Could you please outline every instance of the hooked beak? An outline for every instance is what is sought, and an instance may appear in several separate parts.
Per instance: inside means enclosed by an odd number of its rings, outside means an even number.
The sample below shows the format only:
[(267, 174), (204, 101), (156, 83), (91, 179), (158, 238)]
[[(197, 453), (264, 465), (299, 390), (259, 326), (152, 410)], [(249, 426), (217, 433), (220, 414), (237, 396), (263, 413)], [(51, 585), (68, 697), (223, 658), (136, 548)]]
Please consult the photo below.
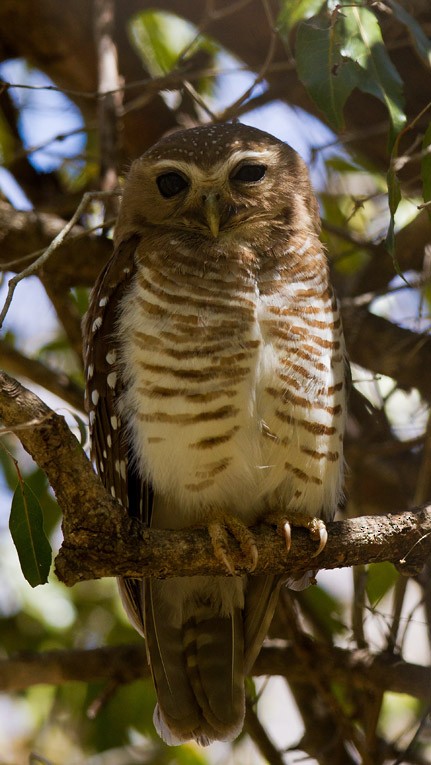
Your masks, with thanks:
[(204, 215), (209, 228), (214, 238), (217, 238), (219, 233), (220, 223), (219, 195), (214, 192), (210, 192), (203, 198), (204, 206)]

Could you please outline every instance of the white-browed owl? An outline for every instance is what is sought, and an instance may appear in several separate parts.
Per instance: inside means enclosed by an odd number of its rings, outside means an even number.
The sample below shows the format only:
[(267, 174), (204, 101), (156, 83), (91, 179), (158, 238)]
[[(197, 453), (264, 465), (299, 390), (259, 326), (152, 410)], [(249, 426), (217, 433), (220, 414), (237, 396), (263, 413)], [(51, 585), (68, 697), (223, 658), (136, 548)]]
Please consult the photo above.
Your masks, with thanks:
[[(268, 134), (240, 124), (221, 124), (176, 132), (164, 138), (133, 163), (126, 185), (115, 235), (115, 252), (96, 282), (85, 324), (85, 357), (93, 458), (106, 488), (131, 514), (155, 529), (208, 525), (215, 553), (233, 573), (225, 541), (231, 533), (240, 544), (252, 573), (258, 556), (249, 527), (260, 522), (278, 523), (289, 545), (289, 523), (310, 527), (319, 551), (326, 542), (325, 521), (332, 518), (341, 496), (346, 381), (342, 327), (319, 234), (318, 210), (305, 165), (292, 148)], [(251, 669), (272, 618), (281, 578), (249, 575), (241, 576), (124, 580), (119, 587), (131, 622), (144, 635), (158, 699), (154, 719), (159, 734), (171, 745), (193, 738), (204, 745), (215, 739), (230, 740), (240, 733), (244, 717), (244, 676)]]

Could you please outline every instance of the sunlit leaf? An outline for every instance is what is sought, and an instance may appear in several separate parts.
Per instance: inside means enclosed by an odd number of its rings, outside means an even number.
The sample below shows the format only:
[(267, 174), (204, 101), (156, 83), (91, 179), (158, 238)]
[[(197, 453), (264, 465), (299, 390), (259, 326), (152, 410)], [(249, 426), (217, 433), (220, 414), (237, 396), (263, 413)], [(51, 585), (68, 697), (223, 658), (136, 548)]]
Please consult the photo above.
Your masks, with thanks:
[(392, 125), (392, 141), (405, 124), (406, 118), (404, 111), (403, 81), (391, 60), (385, 47), (380, 28), (375, 14), (367, 8), (353, 5), (343, 5), (336, 23), (343, 28), (343, 43), (342, 54), (358, 64), (356, 71), (359, 89), (376, 97), (384, 103), (389, 113)]
[(308, 19), (318, 13), (326, 0), (297, 0), (295, 3), (290, 0), (283, 0), (281, 10), (277, 22), (277, 26), (282, 35), (288, 33), (292, 27), (300, 21)]
[(38, 499), (28, 485), (20, 480), (13, 497), (9, 522), (10, 532), (17, 550), (23, 574), (32, 587), (46, 583), (50, 569), (52, 554), (51, 547), (44, 531), (42, 510)]
[(324, 21), (313, 20), (313, 22), (304, 22), (299, 24), (296, 39), (296, 60), (298, 75), (315, 103), (322, 110), (330, 125), (338, 131), (344, 127), (343, 109), (346, 100), (358, 82), (357, 66), (354, 62), (342, 56), (340, 52), (341, 40), (338, 32), (343, 28), (338, 25), (329, 25)]
[(387, 4), (391, 7), (395, 17), (407, 28), (413, 43), (418, 53), (427, 65), (431, 66), (431, 40), (428, 38), (420, 25), (413, 16), (395, 0), (386, 0)]

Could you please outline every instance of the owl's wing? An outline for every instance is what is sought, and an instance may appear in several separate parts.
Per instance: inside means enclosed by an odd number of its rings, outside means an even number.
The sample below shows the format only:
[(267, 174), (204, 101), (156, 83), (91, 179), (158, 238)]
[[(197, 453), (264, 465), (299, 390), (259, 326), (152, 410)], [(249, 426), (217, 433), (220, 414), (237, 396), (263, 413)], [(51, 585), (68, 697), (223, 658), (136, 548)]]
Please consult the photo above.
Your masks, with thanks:
[[(135, 273), (135, 253), (139, 238), (135, 235), (121, 242), (100, 274), (90, 296), (89, 309), (84, 319), (83, 332), (85, 340), (84, 355), (86, 375), (86, 404), (89, 414), (91, 445), (91, 455), (103, 484), (111, 494), (129, 513), (147, 523), (151, 514), (152, 496), (151, 488), (138, 477), (129, 458), (127, 434), (117, 407), (118, 399), (122, 391), (121, 376), (119, 366), (119, 348), (115, 332), (119, 304)], [(140, 580), (126, 579), (119, 582), (120, 592), (127, 614), (137, 630), (143, 634), (142, 584)]]

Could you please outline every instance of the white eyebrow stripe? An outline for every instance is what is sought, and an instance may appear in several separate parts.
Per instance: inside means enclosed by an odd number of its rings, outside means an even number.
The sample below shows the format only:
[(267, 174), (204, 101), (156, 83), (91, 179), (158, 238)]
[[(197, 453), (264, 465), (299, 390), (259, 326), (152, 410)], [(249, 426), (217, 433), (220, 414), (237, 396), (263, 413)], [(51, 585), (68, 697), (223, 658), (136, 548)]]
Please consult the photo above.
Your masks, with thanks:
[(159, 160), (152, 165), (156, 174), (165, 171), (177, 171), (183, 174), (187, 178), (191, 178), (199, 183), (203, 181), (207, 182), (210, 180), (220, 180), (221, 176), (228, 177), (233, 169), (241, 162), (253, 161), (258, 160), (264, 161), (270, 159), (274, 162), (274, 153), (272, 149), (257, 150), (255, 151), (246, 149), (234, 151), (228, 158), (220, 160), (212, 165), (210, 169), (204, 169), (193, 161), (188, 161), (177, 159), (165, 159)]
[(271, 149), (255, 150), (255, 151), (246, 149), (244, 150), (238, 150), (232, 153), (228, 160), (233, 164), (243, 161), (259, 159), (263, 160), (271, 158), (274, 158), (274, 151)]

